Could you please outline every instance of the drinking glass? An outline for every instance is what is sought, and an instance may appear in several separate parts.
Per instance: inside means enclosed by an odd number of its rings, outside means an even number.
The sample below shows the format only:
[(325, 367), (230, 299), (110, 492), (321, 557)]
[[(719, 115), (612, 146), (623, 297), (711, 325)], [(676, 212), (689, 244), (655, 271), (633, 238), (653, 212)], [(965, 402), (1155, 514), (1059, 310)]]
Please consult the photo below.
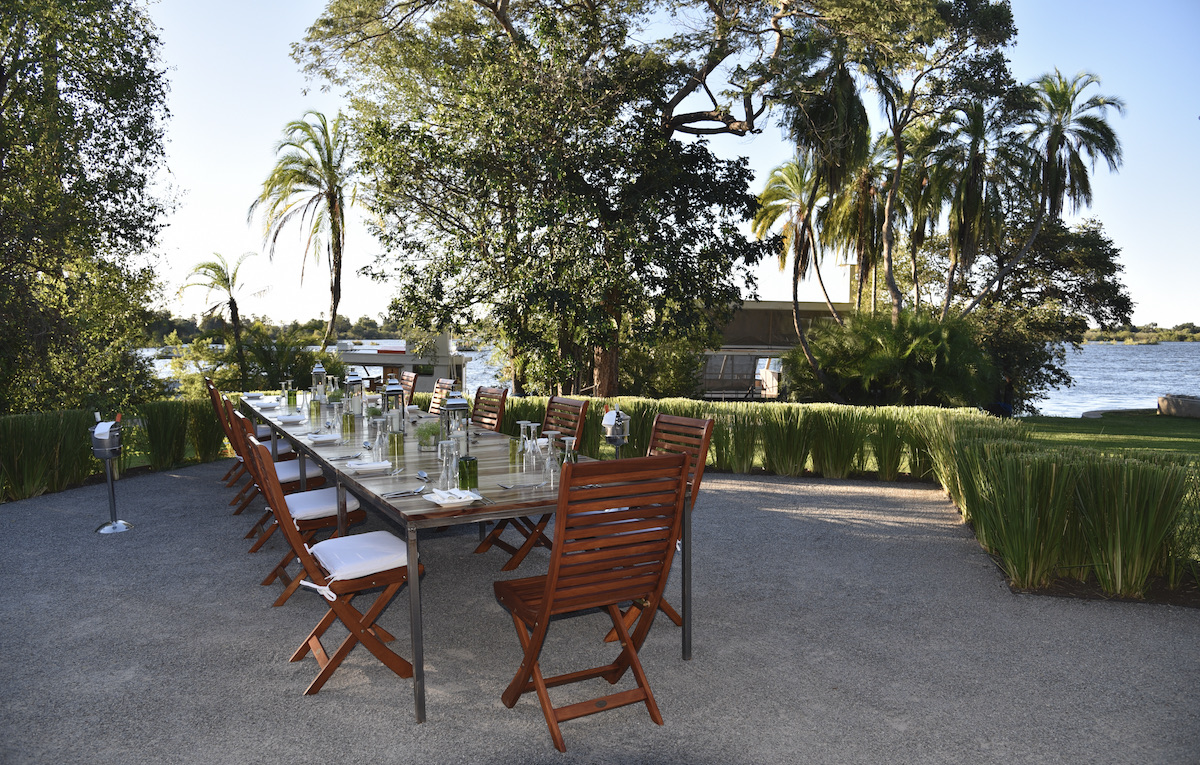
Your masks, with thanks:
[(441, 461), (441, 470), (436, 488), (444, 491), (456, 487), (458, 479), (458, 446), (456, 441), (451, 439), (439, 442), (439, 457)]

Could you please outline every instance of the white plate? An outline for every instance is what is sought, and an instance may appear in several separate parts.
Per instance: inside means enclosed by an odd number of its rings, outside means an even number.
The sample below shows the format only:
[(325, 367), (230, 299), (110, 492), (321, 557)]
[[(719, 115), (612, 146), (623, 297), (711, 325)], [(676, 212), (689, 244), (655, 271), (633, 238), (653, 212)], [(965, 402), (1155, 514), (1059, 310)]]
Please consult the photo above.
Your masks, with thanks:
[(281, 424), (298, 424), (306, 421), (307, 419), (304, 415), (295, 414), (291, 415), (283, 415), (278, 418)]
[(339, 440), (338, 436), (334, 434), (321, 434), (319, 435), (312, 435), (308, 436), (308, 440), (315, 445), (337, 443)]
[(456, 507), (470, 504), (481, 498), (474, 495), (468, 498), (463, 499), (453, 498), (445, 500), (441, 500), (431, 494), (421, 494), (423, 498), (442, 507)]
[(261, 392), (256, 392), (254, 393), (244, 393), (243, 398), (251, 400), (261, 399), (263, 395)]
[(274, 409), (278, 408), (279, 404), (275, 402), (264, 401), (258, 404), (258, 408), (263, 410)]

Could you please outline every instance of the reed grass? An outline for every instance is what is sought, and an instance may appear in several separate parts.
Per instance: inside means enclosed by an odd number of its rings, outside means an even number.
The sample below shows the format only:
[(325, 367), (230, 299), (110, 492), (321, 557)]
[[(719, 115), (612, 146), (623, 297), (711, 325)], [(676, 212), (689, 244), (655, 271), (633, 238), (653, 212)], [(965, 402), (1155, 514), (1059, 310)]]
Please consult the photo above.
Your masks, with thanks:
[(225, 434), (223, 428), (214, 411), (211, 401), (207, 399), (189, 399), (185, 401), (188, 414), (188, 437), (195, 455), (201, 463), (215, 461), (222, 453), (225, 443)]
[(142, 421), (148, 448), (148, 461), (153, 470), (160, 471), (172, 468), (182, 463), (186, 455), (187, 443), (187, 427), (190, 414), (186, 402), (182, 400), (163, 400), (143, 403), (138, 408)]
[(1077, 496), (1082, 525), (1098, 581), (1105, 593), (1117, 597), (1141, 597), (1151, 574), (1166, 554), (1166, 543), (1174, 527), (1189, 489), (1188, 469), (1179, 466), (1098, 456), (1080, 466)]
[(762, 405), (762, 415), (760, 424), (764, 468), (769, 472), (786, 476), (801, 476), (807, 465), (813, 441), (815, 420), (806, 414), (802, 406), (795, 404), (770, 403)]
[(899, 476), (905, 448), (906, 419), (901, 410), (895, 407), (880, 407), (868, 411), (866, 416), (870, 423), (868, 439), (879, 479), (885, 481), (896, 481)]
[(5, 498), (13, 501), (38, 496), (47, 491), (51, 469), (50, 456), (57, 441), (57, 435), (51, 427), (51, 418), (43, 413), (8, 415), (0, 419), (0, 442), (4, 448), (0, 450), (0, 477)]
[(991, 548), (999, 555), (1006, 574), (1014, 587), (1029, 589), (1048, 586), (1059, 567), (1069, 508), (1075, 502), (1076, 465), (1044, 452), (1000, 454), (987, 462), (989, 511), (980, 515), (975, 526), (978, 535), (983, 520), (989, 526), (986, 535)]
[(80, 483), (101, 468), (99, 462), (93, 456), (89, 430), (95, 423), (93, 414), (84, 410), (67, 410), (46, 415), (50, 420), (47, 424), (56, 433), (56, 442), (51, 456), (52, 466), (47, 483), (47, 491), (56, 492)]
[(871, 423), (859, 407), (820, 404), (810, 405), (806, 415), (814, 418), (812, 453), (813, 472), (828, 478), (841, 479), (850, 475), (854, 468), (861, 465)]

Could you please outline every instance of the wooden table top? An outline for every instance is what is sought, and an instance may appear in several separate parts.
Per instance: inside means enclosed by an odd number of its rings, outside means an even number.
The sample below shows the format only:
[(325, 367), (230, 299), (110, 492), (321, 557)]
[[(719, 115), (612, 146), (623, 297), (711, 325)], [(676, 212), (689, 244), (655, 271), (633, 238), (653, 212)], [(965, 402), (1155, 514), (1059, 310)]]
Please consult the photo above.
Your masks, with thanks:
[[(357, 430), (347, 443), (315, 444), (305, 436), (320, 426), (315, 420), (285, 425), (278, 420), (283, 411), (261, 405), (269, 399), (243, 401), (299, 451), (315, 459), (348, 486), (356, 496), (410, 527), (445, 526), (526, 515), (536, 510), (549, 512), (557, 502), (558, 489), (542, 485), (541, 468), (526, 473), (521, 458), (510, 462), (510, 436), (471, 427), (468, 453), (478, 460), (479, 487), (477, 491), (485, 500), (454, 507), (442, 507), (425, 498), (428, 494), (387, 499), (384, 494), (420, 488), (424, 483), (417, 478), (417, 470), (427, 471), (430, 490), (437, 480), (441, 467), (436, 451), (418, 450), (413, 423), (408, 422), (403, 455), (383, 457), (403, 472), (393, 476), (386, 471), (359, 475), (347, 467), (345, 458), (362, 452), (357, 461), (375, 461), (376, 457), (363, 444), (367, 434)], [(437, 417), (421, 412), (417, 422), (437, 422)], [(506, 490), (501, 484), (515, 487)]]

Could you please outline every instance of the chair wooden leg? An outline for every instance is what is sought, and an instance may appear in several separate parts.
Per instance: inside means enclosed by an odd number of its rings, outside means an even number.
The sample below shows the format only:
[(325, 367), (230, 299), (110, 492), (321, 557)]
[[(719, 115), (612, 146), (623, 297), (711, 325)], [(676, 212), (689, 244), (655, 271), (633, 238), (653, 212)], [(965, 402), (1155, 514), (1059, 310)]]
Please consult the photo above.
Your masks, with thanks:
[[(372, 629), (376, 619), (407, 580), (403, 580), (389, 585), (377, 596), (375, 601), (365, 614), (361, 613), (350, 604), (350, 599), (342, 596), (329, 604), (331, 612), (346, 626), (350, 633), (334, 653), (321, 667), (321, 671), (305, 691), (305, 695), (313, 695), (319, 691), (354, 647), (360, 642), (386, 666), (402, 678), (412, 678), (413, 672), (411, 664), (387, 647)], [(309, 637), (319, 643), (319, 635)]]
[[(608, 610), (614, 626), (619, 632), (620, 640), (624, 649), (622, 657), (628, 661), (628, 665), (634, 675), (637, 686), (644, 692), (644, 700), (652, 720), (659, 725), (663, 725), (664, 721), (658, 708), (631, 637), (625, 625), (618, 608), (610, 603)], [(617, 663), (621, 664), (621, 657)]]
[(475, 554), (480, 554), (485, 552), (490, 549), (493, 545), (503, 548), (509, 548), (510, 555), (515, 552), (516, 548), (509, 545), (501, 539), (501, 534), (510, 524), (510, 519), (500, 519), (496, 524), (485, 536), (474, 551)]
[(252, 489), (255, 485), (253, 481), (251, 480), (239, 490), (235, 496), (230, 500), (229, 505), (234, 505), (238, 503), (243, 499), (246, 492)]
[(544, 531), (552, 515), (546, 513), (535, 523), (530, 522), (530, 530), (524, 543), (502, 567), (502, 571), (511, 571), (516, 569), (534, 547), (539, 545), (548, 546), (548, 542), (545, 539)]
[(236, 460), (231, 466), (224, 476), (220, 480), (221, 482), (225, 482), (229, 480), (232, 475), (236, 472), (241, 465)]
[(260, 493), (259, 486), (251, 484), (253, 486), (253, 490), (245, 499), (242, 503), (232, 514), (237, 515), (241, 514)]
[[(259, 518), (246, 534), (244, 535), (244, 539), (250, 539), (267, 534), (269, 529), (274, 530), (274, 514), (268, 506)], [(258, 547), (252, 547), (250, 552), (256, 551)]]
[[(633, 603), (624, 613), (623, 619), (627, 629), (632, 629), (638, 618), (642, 614), (644, 603)], [(682, 616), (664, 599), (660, 600), (658, 609), (677, 626), (682, 627)], [(618, 638), (615, 628), (609, 631), (604, 638), (604, 642), (615, 642)]]
[(229, 478), (226, 484), (227, 488), (234, 486), (241, 477), (248, 474), (247, 468), (243, 462), (239, 461), (236, 465), (236, 474)]

